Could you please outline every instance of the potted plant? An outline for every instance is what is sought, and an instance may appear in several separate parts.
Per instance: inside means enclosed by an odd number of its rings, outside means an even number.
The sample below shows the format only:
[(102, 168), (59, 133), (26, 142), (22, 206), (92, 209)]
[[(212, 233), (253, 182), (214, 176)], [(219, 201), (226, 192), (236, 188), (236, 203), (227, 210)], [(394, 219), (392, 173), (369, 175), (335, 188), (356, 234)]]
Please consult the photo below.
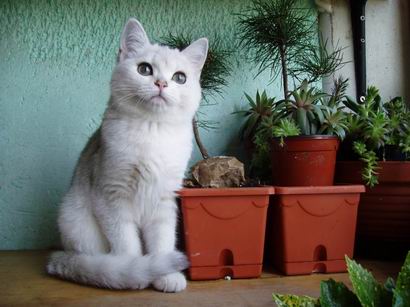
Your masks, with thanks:
[(357, 236), (357, 252), (363, 256), (396, 258), (402, 256), (410, 245), (410, 161), (405, 161), (408, 159), (410, 132), (410, 111), (400, 96), (383, 103), (376, 87), (369, 87), (363, 102), (357, 102), (351, 99), (346, 99), (345, 103), (352, 111), (348, 121), (349, 132), (342, 148), (336, 170), (336, 181), (340, 183), (363, 183), (367, 184), (366, 193), (362, 196), (359, 208)]
[(285, 106), (288, 111), (288, 115), (293, 121), (299, 129), (300, 133), (289, 136), (277, 135), (287, 130), (283, 126), (283, 121), (272, 127), (272, 144), (271, 148), (272, 158), (272, 177), (274, 185), (291, 186), (326, 186), (333, 185), (333, 181), (336, 158), (336, 153), (339, 143), (339, 139), (344, 137), (346, 127), (345, 122), (345, 114), (339, 105), (339, 102), (332, 99), (324, 99), (327, 94), (315, 92), (314, 88), (309, 89), (307, 81), (304, 81), (299, 89), (292, 91), (289, 98), (285, 101)]
[[(291, 92), (289, 98), (273, 103), (272, 111), (263, 117), (256, 130), (254, 138), (256, 149), (251, 165), (272, 164), (271, 178), (274, 185), (289, 186), (318, 186), (333, 185), (334, 170), (339, 139), (345, 137), (346, 121), (346, 115), (340, 102), (348, 80), (339, 79), (335, 83), (335, 87), (331, 96), (316, 91), (313, 87), (309, 88), (306, 79), (299, 88)], [(266, 157), (271, 155), (271, 163), (266, 162)]]
[[(195, 139), (204, 159), (195, 164), (191, 170), (190, 188), (184, 188), (178, 192), (181, 204), (186, 251), (190, 262), (189, 275), (190, 279), (195, 280), (217, 279), (226, 277), (237, 278), (247, 278), (260, 276), (262, 269), (264, 243), (267, 208), (269, 201), (269, 195), (274, 193), (274, 189), (270, 187), (245, 187), (244, 165), (234, 157), (210, 157), (200, 137), (198, 127), (202, 122), (196, 119), (193, 123)], [(222, 88), (226, 83), (226, 77), (230, 71), (227, 62), (228, 52), (224, 50), (220, 40), (212, 40), (204, 67), (201, 76), (201, 84), (204, 90), (204, 103), (208, 103), (208, 95), (220, 93)], [(170, 36), (166, 41), (168, 45), (182, 49), (190, 43), (190, 38), (186, 36)]]
[[(314, 134), (327, 135), (326, 127), (321, 131), (316, 122), (323, 124), (324, 108), (333, 115), (334, 107), (338, 114), (343, 114), (337, 106), (328, 107), (318, 102), (325, 95), (314, 90), (308, 86), (323, 77), (332, 74), (344, 64), (343, 59), (342, 48), (337, 47), (333, 52), (329, 52), (321, 36), (317, 37), (315, 24), (312, 18), (312, 11), (305, 7), (300, 7), (300, 2), (296, 0), (276, 0), (272, 1), (260, 0), (255, 0), (243, 14), (239, 15), (239, 31), (240, 46), (247, 50), (250, 57), (259, 66), (258, 75), (269, 68), (273, 81), (280, 73), (283, 86), (283, 99), (274, 105), (275, 109), (279, 108), (282, 112), (275, 112), (286, 116), (290, 114), (293, 119), (297, 121), (301, 134), (309, 137), (287, 139), (291, 144), (285, 142), (285, 146), (276, 146), (277, 142), (273, 140), (272, 172), (275, 185), (333, 185), (332, 173), (327, 176), (315, 176), (311, 171), (307, 182), (299, 176), (293, 176), (294, 182), (277, 177), (285, 174), (283, 170), (276, 168), (285, 165), (278, 161), (278, 153), (299, 150), (293, 145), (298, 140), (305, 145), (310, 139), (316, 144), (324, 143), (324, 152), (337, 150), (337, 138), (325, 136), (318, 137)], [(266, 149), (271, 147), (264, 142), (270, 143), (270, 139), (264, 140), (260, 135), (253, 138), (257, 144), (255, 163), (261, 164), (261, 158), (266, 157)], [(289, 80), (300, 81), (302, 76), (306, 79), (298, 89), (292, 92), (289, 91)], [(248, 120), (245, 124), (244, 132), (253, 127), (258, 128), (258, 123)], [(250, 120), (256, 111), (251, 107), (248, 113), (243, 112)], [(266, 120), (274, 126), (281, 117)], [(330, 161), (331, 172), (333, 172), (335, 162)], [(340, 123), (339, 129), (331, 132), (339, 133), (343, 128)], [(306, 157), (311, 161), (319, 161), (310, 157)], [(301, 168), (295, 165), (299, 174)], [(330, 142), (334, 144), (325, 145)], [(333, 157), (334, 153), (328, 155)], [(261, 115), (266, 117), (266, 113)]]

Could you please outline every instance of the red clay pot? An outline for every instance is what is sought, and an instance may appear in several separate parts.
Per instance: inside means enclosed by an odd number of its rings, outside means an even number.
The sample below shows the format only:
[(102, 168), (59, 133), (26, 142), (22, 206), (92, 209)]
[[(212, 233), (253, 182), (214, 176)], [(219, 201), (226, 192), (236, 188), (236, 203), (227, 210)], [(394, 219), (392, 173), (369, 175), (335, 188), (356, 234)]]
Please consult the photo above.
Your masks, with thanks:
[[(388, 161), (383, 162), (379, 162), (379, 184), (372, 188), (366, 187), (366, 192), (361, 197), (358, 215), (356, 249), (358, 255), (367, 257), (383, 259), (387, 258), (400, 259), (405, 256), (406, 252), (410, 249), (410, 162)], [(336, 169), (336, 182), (343, 183), (362, 183), (361, 175), (362, 169), (362, 163), (357, 161), (338, 161)]]
[(182, 189), (179, 193), (181, 200), (186, 249), (187, 255), (191, 265), (189, 269), (189, 276), (191, 280), (198, 280), (219, 279), (228, 276), (235, 278), (248, 278), (260, 276), (262, 269), (265, 232), (267, 208), (269, 201), (269, 195), (274, 193), (274, 187), (258, 187), (252, 188), (188, 189)]
[(284, 146), (280, 146), (280, 141), (277, 137), (272, 140), (272, 175), (274, 185), (285, 186), (328, 186), (333, 185), (335, 165), (336, 161), (336, 154), (339, 144), (339, 139), (334, 136), (298, 136), (294, 137), (286, 137)]
[(268, 216), (269, 232), (267, 241), (269, 252), (275, 266), (286, 275), (292, 275), (309, 274), (313, 272), (329, 273), (346, 271), (345, 256), (353, 257), (357, 211), (360, 195), (364, 190), (364, 186), (360, 185), (350, 186), (297, 187), (275, 187), (275, 197), (273, 197)]

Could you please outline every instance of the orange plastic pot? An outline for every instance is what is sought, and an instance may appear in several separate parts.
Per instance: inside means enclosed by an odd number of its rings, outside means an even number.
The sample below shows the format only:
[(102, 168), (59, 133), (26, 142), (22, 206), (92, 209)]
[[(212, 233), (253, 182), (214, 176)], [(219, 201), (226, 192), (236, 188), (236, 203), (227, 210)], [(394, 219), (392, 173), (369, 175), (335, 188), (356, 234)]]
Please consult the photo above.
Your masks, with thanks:
[[(380, 161), (378, 167), (379, 179), (379, 184), (372, 188), (366, 187), (366, 192), (361, 197), (358, 215), (356, 245), (356, 251), (358, 255), (365, 257), (384, 259), (388, 258), (393, 259), (403, 259), (410, 248), (410, 161)], [(362, 183), (361, 175), (362, 169), (362, 163), (357, 161), (338, 161), (336, 169), (336, 182), (343, 183)]]
[(364, 186), (359, 185), (351, 186), (295, 187), (275, 187), (275, 195), (272, 199), (268, 218), (269, 224), (269, 234), (270, 240), (267, 241), (271, 259), (276, 267), (287, 275), (309, 274), (313, 272), (329, 273), (346, 271), (345, 254), (352, 258), (353, 254), (355, 235), (357, 211), (360, 195), (364, 190)]
[(262, 269), (267, 210), (269, 199), (269, 195), (274, 193), (274, 187), (258, 187), (254, 188), (232, 188), (210, 189), (183, 189), (179, 192), (181, 203), (186, 250), (190, 263), (189, 274), (190, 280), (200, 280), (219, 279), (228, 276), (235, 278), (248, 278), (260, 276)]
[(280, 143), (280, 139), (276, 138), (272, 139), (272, 148), (271, 152), (272, 162), (272, 176), (274, 185), (283, 186), (328, 186), (333, 185), (337, 150), (339, 145), (339, 139), (334, 136), (297, 136), (295, 137), (287, 137), (282, 147)]

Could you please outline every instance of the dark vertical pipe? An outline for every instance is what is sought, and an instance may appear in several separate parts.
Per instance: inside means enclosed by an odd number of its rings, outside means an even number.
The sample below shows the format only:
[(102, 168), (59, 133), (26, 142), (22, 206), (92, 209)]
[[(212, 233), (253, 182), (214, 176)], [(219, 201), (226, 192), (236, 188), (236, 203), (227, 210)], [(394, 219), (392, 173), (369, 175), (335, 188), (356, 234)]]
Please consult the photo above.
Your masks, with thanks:
[(356, 88), (356, 93), (358, 101), (363, 101), (366, 91), (367, 84), (366, 83), (366, 50), (365, 27), (365, 8), (367, 0), (350, 0), (351, 15), (352, 29), (353, 33), (354, 55), (355, 70)]

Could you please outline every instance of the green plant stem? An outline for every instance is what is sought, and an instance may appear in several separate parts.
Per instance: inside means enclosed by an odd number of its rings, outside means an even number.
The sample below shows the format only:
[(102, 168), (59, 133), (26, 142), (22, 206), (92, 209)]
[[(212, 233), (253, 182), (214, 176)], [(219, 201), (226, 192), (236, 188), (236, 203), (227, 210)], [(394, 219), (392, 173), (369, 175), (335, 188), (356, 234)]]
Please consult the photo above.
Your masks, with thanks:
[(281, 61), (282, 71), (283, 85), (284, 95), (284, 99), (287, 99), (288, 95), (288, 75), (287, 62), (285, 48), (282, 44), (279, 48), (280, 57)]
[(195, 140), (202, 156), (204, 160), (209, 158), (209, 155), (207, 151), (200, 138), (197, 120), (194, 118), (192, 122), (192, 124)]

